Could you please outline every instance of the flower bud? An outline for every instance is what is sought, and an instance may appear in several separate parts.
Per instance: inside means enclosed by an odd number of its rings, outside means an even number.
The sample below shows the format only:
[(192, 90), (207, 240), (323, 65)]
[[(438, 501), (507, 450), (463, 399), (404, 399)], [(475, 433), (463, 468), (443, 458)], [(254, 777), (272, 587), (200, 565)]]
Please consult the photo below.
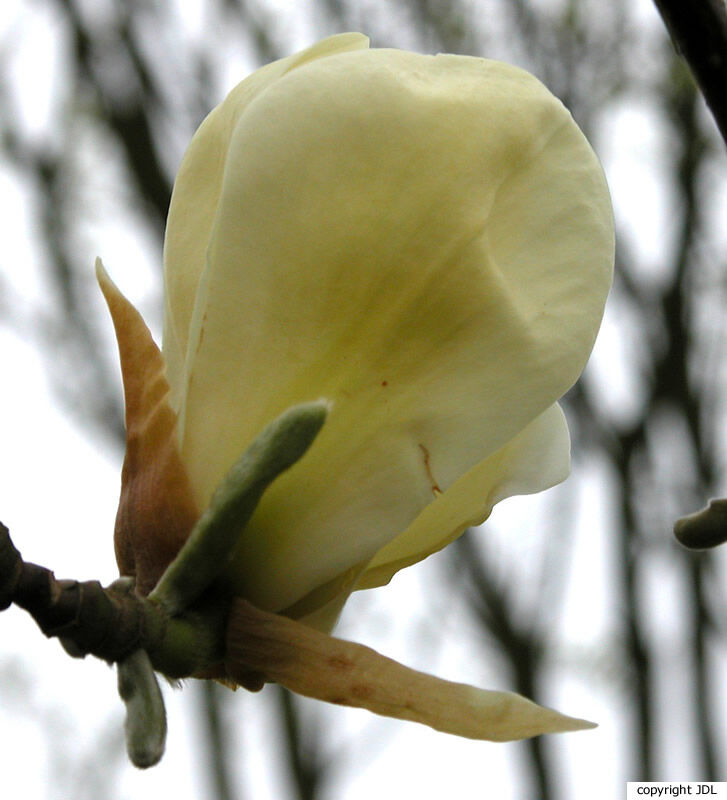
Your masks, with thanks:
[[(145, 412), (163, 420), (160, 450), (167, 465), (146, 481), (164, 489), (164, 500), (147, 490), (124, 494), (116, 545), (148, 592), (191, 525), (237, 458), (268, 423), (289, 407), (323, 398), (330, 406), (326, 424), (306, 454), (267, 489), (222, 571), (220, 587), (262, 608), (329, 629), (352, 589), (382, 585), (399, 569), (430, 555), (488, 516), (495, 502), (514, 494), (540, 491), (566, 478), (569, 466), (569, 433), (557, 401), (576, 381), (593, 346), (611, 279), (614, 223), (601, 165), (568, 111), (539, 81), (519, 68), (479, 58), (369, 49), (366, 37), (344, 33), (261, 69), (238, 85), (204, 122), (189, 145), (174, 188), (165, 241), (165, 308), (163, 362), (156, 357), (155, 386)], [(144, 460), (126, 467), (126, 485), (134, 484), (134, 470), (149, 472), (154, 445), (143, 446)], [(124, 372), (128, 395), (149, 384)], [(130, 424), (152, 440), (155, 425)], [(156, 524), (178, 525), (178, 531), (155, 531)], [(181, 510), (177, 517), (167, 508), (176, 496)]]

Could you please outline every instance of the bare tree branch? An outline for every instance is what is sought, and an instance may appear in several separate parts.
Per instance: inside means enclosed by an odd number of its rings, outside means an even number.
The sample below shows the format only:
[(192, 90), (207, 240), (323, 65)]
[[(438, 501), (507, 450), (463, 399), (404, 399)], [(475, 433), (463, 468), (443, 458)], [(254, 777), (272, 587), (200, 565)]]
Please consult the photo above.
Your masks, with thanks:
[(727, 143), (727, 9), (724, 0), (693, 0), (687, 3), (682, 0), (654, 0), (678, 50), (688, 63), (721, 132), (723, 138)]
[(209, 779), (214, 786), (214, 797), (218, 800), (235, 800), (239, 797), (239, 793), (234, 785), (230, 771), (231, 760), (230, 755), (230, 737), (226, 729), (222, 706), (222, 692), (227, 691), (215, 682), (206, 680), (200, 683), (198, 695), (201, 703), (201, 714), (206, 734), (205, 747), (208, 759), (208, 771)]

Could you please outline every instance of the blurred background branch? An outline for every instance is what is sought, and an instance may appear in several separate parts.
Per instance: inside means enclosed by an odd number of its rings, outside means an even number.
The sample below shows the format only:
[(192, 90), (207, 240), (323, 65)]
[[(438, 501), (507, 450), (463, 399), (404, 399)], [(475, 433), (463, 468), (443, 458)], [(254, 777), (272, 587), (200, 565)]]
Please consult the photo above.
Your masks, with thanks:
[(676, 0), (654, 0), (677, 48), (687, 61), (724, 138), (727, 144), (727, 39), (727, 9), (724, 0), (705, 0), (687, 5)]

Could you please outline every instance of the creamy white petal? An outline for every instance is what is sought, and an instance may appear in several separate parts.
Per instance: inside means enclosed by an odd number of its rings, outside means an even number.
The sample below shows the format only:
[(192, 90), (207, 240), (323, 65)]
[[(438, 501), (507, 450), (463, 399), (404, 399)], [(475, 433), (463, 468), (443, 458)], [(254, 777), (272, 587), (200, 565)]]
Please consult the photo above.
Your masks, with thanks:
[(387, 583), (396, 571), (416, 562), (447, 545), (467, 528), (480, 524), (489, 516), (495, 504), (508, 497), (540, 492), (561, 482), (568, 476), (570, 467), (570, 438), (567, 423), (559, 405), (555, 403), (502, 448), (474, 467), (425, 508), (410, 527), (377, 553), (358, 581), (356, 589), (369, 588)]
[[(473, 468), (502, 448), (573, 385), (590, 351), (610, 281), (614, 234), (609, 201), (600, 165), (567, 111), (536, 79), (519, 69), (480, 59), (357, 50), (309, 62), (271, 84), (243, 109), (232, 135), (205, 270), (199, 283), (190, 330), (182, 410), (182, 454), (203, 507), (229, 465), (267, 422), (290, 405), (326, 396), (335, 402), (326, 426), (308, 454), (270, 489), (245, 532), (229, 575), (232, 588), (264, 608), (283, 609), (350, 569), (367, 562), (410, 527), (427, 506)], [(458, 527), (467, 525), (478, 496), (461, 513)]]
[(172, 405), (176, 410), (179, 406), (188, 338), (188, 331), (200, 276), (205, 264), (206, 251), (219, 200), (226, 158), (232, 134), (241, 115), (254, 98), (282, 76), (305, 63), (341, 52), (368, 47), (368, 38), (359, 33), (346, 33), (329, 37), (298, 53), (260, 68), (235, 87), (221, 104), (208, 115), (194, 136), (185, 154), (175, 182), (166, 229), (164, 251), (165, 304), (163, 348), (172, 395)]
[(291, 607), (285, 609), (285, 613), (321, 631), (332, 631), (351, 591), (385, 585), (397, 571), (419, 561), (444, 547), (470, 527), (480, 524), (488, 518), (495, 504), (507, 497), (535, 493), (556, 485), (568, 476), (570, 465), (570, 438), (566, 419), (559, 405), (555, 403), (502, 448), (477, 465), (428, 505), (408, 528), (377, 552), (368, 564), (361, 564), (318, 588)]

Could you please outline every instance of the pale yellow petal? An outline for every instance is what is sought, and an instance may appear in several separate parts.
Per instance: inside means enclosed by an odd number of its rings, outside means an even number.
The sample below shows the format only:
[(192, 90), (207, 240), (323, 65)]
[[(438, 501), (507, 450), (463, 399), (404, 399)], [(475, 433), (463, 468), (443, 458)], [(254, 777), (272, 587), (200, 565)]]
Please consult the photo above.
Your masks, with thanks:
[(263, 612), (244, 601), (238, 599), (233, 605), (228, 628), (226, 665), (229, 677), (235, 680), (237, 675), (243, 684), (250, 673), (261, 675), (268, 681), (276, 682), (297, 693), (333, 703), (364, 708), (377, 714), (425, 724), (437, 730), (468, 738), (501, 742), (526, 738), (547, 733), (582, 730), (595, 727), (591, 722), (566, 716), (554, 710), (542, 707), (513, 692), (490, 691), (459, 683), (450, 682), (406, 667), (362, 645), (334, 638), (284, 617)]
[(205, 255), (219, 199), (225, 163), (231, 137), (238, 119), (253, 99), (286, 73), (310, 61), (335, 54), (368, 46), (368, 38), (358, 33), (347, 33), (329, 37), (298, 53), (262, 67), (236, 86), (221, 104), (208, 115), (194, 136), (183, 159), (175, 182), (166, 230), (164, 250), (165, 274), (165, 306), (163, 348), (172, 392), (172, 405), (178, 408), (190, 322), (199, 279), (205, 263)]
[(332, 631), (350, 593), (354, 590), (372, 588), (386, 584), (397, 571), (413, 564), (446, 546), (468, 528), (482, 523), (489, 515), (494, 505), (501, 500), (514, 495), (535, 493), (555, 485), (567, 477), (570, 465), (570, 439), (566, 420), (559, 405), (555, 403), (502, 448), (469, 471), (426, 507), (408, 528), (377, 552), (368, 564), (358, 564), (336, 579), (320, 586), (292, 606), (283, 610), (285, 614), (321, 631)]
[[(608, 196), (600, 165), (567, 111), (536, 79), (516, 68), (479, 59), (358, 50), (307, 63), (269, 86), (240, 116), (231, 139), (220, 202), (192, 320), (182, 410), (182, 453), (203, 506), (228, 467), (263, 426), (288, 406), (326, 395), (335, 405), (321, 435), (306, 456), (270, 489), (244, 534), (228, 575), (230, 587), (267, 609), (283, 609), (374, 556), (410, 526), (425, 508), (460, 478), (503, 447), (571, 387), (591, 350), (611, 276), (614, 233)], [(445, 538), (487, 505), (482, 497), (473, 497)]]
[(356, 589), (370, 588), (387, 583), (396, 571), (417, 562), (448, 544), (468, 528), (482, 523), (490, 514), (494, 505), (507, 497), (535, 493), (560, 483), (568, 476), (570, 464), (570, 439), (566, 420), (559, 405), (555, 403), (502, 448), (469, 471), (424, 509), (410, 527), (378, 552), (357, 582)]

